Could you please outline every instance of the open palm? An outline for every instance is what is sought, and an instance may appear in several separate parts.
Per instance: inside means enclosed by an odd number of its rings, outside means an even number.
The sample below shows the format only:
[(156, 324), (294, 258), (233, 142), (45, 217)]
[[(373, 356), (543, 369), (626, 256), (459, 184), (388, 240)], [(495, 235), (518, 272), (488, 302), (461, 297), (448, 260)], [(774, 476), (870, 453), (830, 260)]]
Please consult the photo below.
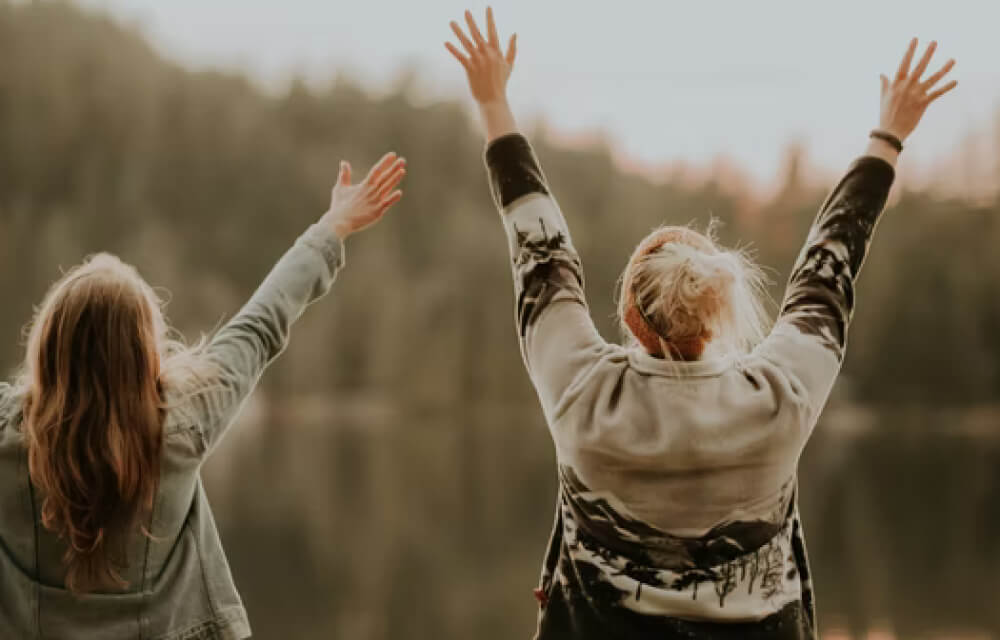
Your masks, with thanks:
[(506, 53), (501, 50), (500, 41), (493, 15), (492, 9), (488, 8), (486, 13), (487, 35), (484, 39), (470, 11), (464, 13), (470, 36), (466, 35), (455, 20), (450, 23), (451, 28), (463, 46), (465, 53), (449, 42), (444, 45), (462, 65), (466, 71), (471, 92), (475, 100), (481, 104), (504, 100), (506, 95), (506, 86), (516, 58), (516, 34), (511, 36)]
[(881, 75), (881, 94), (880, 127), (903, 141), (912, 133), (930, 104), (957, 86), (957, 81), (953, 80), (935, 90), (934, 88), (949, 72), (955, 64), (954, 59), (950, 59), (935, 73), (924, 80), (920, 78), (926, 70), (937, 47), (937, 43), (932, 41), (911, 73), (910, 67), (919, 41), (912, 39), (892, 81), (886, 75)]
[(347, 162), (341, 162), (337, 182), (332, 191), (330, 208), (326, 215), (333, 224), (335, 232), (342, 238), (368, 227), (378, 221), (392, 205), (396, 204), (402, 197), (402, 191), (396, 189), (406, 172), (406, 160), (391, 152), (386, 154), (371, 169), (363, 181), (355, 185), (351, 185), (351, 165)]

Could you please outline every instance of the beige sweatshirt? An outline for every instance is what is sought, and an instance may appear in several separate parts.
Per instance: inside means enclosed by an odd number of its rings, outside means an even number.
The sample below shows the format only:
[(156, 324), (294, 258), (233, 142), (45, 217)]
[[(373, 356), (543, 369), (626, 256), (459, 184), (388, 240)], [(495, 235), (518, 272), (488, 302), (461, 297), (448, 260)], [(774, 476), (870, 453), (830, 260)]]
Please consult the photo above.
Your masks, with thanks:
[[(642, 637), (640, 627), (657, 636), (674, 627), (699, 637), (718, 637), (717, 629), (705, 636), (682, 625), (755, 623), (757, 631), (776, 625), (800, 631), (786, 637), (812, 637), (814, 623), (808, 572), (795, 501), (797, 462), (840, 369), (853, 302), (854, 284), (895, 174), (890, 164), (873, 157), (858, 158), (824, 204), (795, 265), (774, 331), (749, 354), (691, 362), (668, 362), (603, 340), (593, 325), (585, 300), (582, 269), (565, 221), (526, 139), (516, 134), (494, 140), (485, 152), (492, 188), (510, 243), (516, 294), (517, 325), (523, 357), (554, 440), (560, 472), (560, 492), (556, 526), (542, 579), (539, 637)], [(583, 635), (565, 635), (568, 628), (592, 630)], [(753, 628), (733, 637), (752, 637)]]

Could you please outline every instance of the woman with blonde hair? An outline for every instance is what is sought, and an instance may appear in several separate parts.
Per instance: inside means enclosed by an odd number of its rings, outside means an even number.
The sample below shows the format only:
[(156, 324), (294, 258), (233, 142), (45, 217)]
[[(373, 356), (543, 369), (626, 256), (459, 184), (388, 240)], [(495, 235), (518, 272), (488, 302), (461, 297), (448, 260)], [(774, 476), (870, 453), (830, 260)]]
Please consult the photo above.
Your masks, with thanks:
[(385, 155), (360, 184), (351, 185), (350, 166), (343, 162), (328, 211), (285, 253), (244, 308), (208, 340), (191, 349), (171, 339), (157, 297), (135, 269), (108, 254), (99, 254), (73, 269), (51, 287), (31, 326), (22, 376), (13, 384), (0, 385), (0, 638), (71, 638), (187, 640), (247, 638), (250, 627), (226, 560), (200, 477), (201, 466), (232, 422), (265, 368), (287, 345), (290, 326), (310, 304), (327, 293), (344, 260), (343, 239), (377, 221), (402, 195), (396, 188), (405, 173), (405, 161), (392, 153)]
[(823, 204), (792, 271), (778, 319), (768, 333), (763, 309), (760, 271), (746, 257), (687, 227), (663, 227), (641, 241), (628, 263), (620, 287), (620, 316), (633, 344), (624, 347), (604, 342), (592, 324), (584, 297), (582, 268), (564, 219), (529, 143), (519, 132), (506, 99), (506, 84), (517, 54), (514, 36), (504, 52), (489, 9), (485, 36), (467, 11), (467, 33), (451, 22), (461, 46), (445, 45), (464, 68), (483, 120), (488, 143), (485, 154), (492, 192), (509, 239), (515, 285), (517, 324), (523, 358), (535, 386), (555, 445), (560, 478), (556, 520), (536, 595), (540, 603), (537, 638), (815, 638), (816, 630), (812, 591), (796, 498), (797, 463), (841, 366), (854, 300), (854, 285), (893, 180), (898, 153), (930, 103), (955, 86), (955, 81), (935, 89), (954, 63), (922, 80), (936, 45), (932, 43), (911, 71), (916, 41), (911, 42), (892, 82), (882, 75), (881, 118), (866, 150), (851, 166)]

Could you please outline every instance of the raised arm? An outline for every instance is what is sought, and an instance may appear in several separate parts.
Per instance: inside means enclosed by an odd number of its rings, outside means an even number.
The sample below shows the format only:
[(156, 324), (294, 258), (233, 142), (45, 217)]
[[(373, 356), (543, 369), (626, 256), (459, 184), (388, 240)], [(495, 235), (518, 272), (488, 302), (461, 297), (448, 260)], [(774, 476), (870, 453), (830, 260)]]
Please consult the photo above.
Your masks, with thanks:
[(198, 411), (205, 453), (209, 452), (225, 432), (267, 365), (281, 353), (287, 344), (291, 324), (298, 319), (308, 305), (326, 294), (343, 262), (343, 242), (348, 236), (377, 222), (403, 195), (396, 188), (405, 173), (405, 160), (391, 153), (384, 156), (360, 184), (352, 185), (350, 164), (342, 162), (336, 186), (332, 189), (330, 209), (299, 238), (277, 263), (245, 306), (217, 332), (206, 347), (205, 357), (213, 364), (214, 375), (203, 390), (191, 397)]
[(607, 346), (594, 328), (584, 297), (582, 267), (563, 216), (551, 193), (536, 156), (527, 140), (519, 133), (506, 96), (506, 86), (516, 57), (516, 36), (511, 36), (506, 52), (502, 51), (492, 12), (487, 9), (487, 36), (483, 36), (470, 13), (465, 13), (468, 35), (453, 21), (450, 26), (464, 49), (447, 42), (446, 47), (465, 69), (471, 92), (479, 107), (487, 140), (485, 157), (493, 196), (508, 237), (515, 287), (517, 327), (524, 361), (547, 414), (558, 412), (567, 390), (575, 379), (586, 374), (590, 366)]
[(865, 258), (876, 224), (885, 205), (895, 172), (894, 167), (903, 143), (916, 127), (929, 104), (956, 86), (955, 80), (934, 91), (934, 88), (954, 66), (953, 59), (928, 78), (920, 80), (936, 48), (933, 41), (911, 73), (910, 66), (918, 43), (915, 38), (910, 44), (893, 80), (881, 75), (881, 103), (879, 127), (872, 132), (871, 141), (864, 155), (853, 162), (847, 172), (824, 202), (792, 271), (778, 320), (772, 333), (758, 349), (760, 354), (777, 362), (797, 379), (799, 389), (816, 415), (825, 403), (843, 359), (848, 329), (854, 306), (854, 286)]

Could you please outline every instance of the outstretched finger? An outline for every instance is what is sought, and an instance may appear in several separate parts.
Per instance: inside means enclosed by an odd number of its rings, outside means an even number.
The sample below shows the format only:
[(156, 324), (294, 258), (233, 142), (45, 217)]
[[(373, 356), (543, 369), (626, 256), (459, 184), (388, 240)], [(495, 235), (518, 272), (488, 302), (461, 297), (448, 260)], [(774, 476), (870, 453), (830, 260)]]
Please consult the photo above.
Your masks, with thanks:
[(516, 34), (513, 34), (510, 39), (506, 55), (506, 61), (510, 67), (513, 67), (516, 56)]
[(406, 169), (401, 168), (390, 173), (378, 188), (372, 195), (375, 200), (381, 200), (385, 197), (387, 193), (391, 193), (396, 188), (406, 175)]
[(337, 180), (337, 184), (340, 185), (349, 186), (351, 182), (351, 167), (349, 163), (341, 160), (339, 174)]
[(924, 54), (913, 71), (912, 77), (915, 82), (919, 82), (921, 76), (926, 69), (930, 61), (937, 46), (936, 41), (932, 41), (927, 48)]
[(396, 152), (388, 152), (371, 168), (365, 179), (365, 184), (372, 185), (376, 183), (381, 175), (393, 164), (397, 157)]
[(881, 95), (884, 96), (889, 88), (889, 82), (888, 78), (884, 74), (880, 74)]
[(459, 26), (457, 22), (451, 20), (450, 25), (452, 30), (468, 53), (470, 57), (475, 55), (477, 50), (475, 45), (469, 40)]
[(495, 49), (499, 50), (500, 45), (500, 41), (493, 14), (492, 7), (487, 7), (486, 18), (487, 16), (487, 24), (489, 43)]
[(485, 40), (479, 29), (470, 11), (465, 11), (465, 18), (471, 35), (476, 43), (481, 49), (485, 50), (487, 45)]
[(448, 50), (462, 65), (466, 70), (470, 70), (470, 62), (469, 58), (464, 55), (450, 42), (446, 42), (445, 46)]
[(930, 89), (938, 82), (955, 66), (955, 59), (950, 59), (942, 68), (928, 78), (922, 85), (923, 90), (926, 91)]
[(379, 205), (379, 215), (381, 215), (392, 206), (400, 201), (403, 195), (401, 190), (396, 190), (382, 200)]
[(374, 194), (379, 197), (390, 191), (398, 185), (405, 175), (406, 171), (405, 165), (405, 161), (397, 161), (389, 171), (387, 171), (377, 184), (373, 188)]
[(896, 81), (901, 81), (908, 75), (912, 59), (918, 42), (917, 38), (912, 38), (910, 43), (897, 71), (896, 77)]
[(953, 89), (957, 86), (957, 81), (953, 80), (944, 86), (940, 89), (928, 95), (927, 100), (928, 104), (932, 102), (945, 94)]
[(372, 201), (382, 201), (390, 193), (398, 187), (405, 175), (405, 170), (401, 170), (400, 172), (395, 172), (391, 180), (388, 181), (383, 188), (372, 194)]

